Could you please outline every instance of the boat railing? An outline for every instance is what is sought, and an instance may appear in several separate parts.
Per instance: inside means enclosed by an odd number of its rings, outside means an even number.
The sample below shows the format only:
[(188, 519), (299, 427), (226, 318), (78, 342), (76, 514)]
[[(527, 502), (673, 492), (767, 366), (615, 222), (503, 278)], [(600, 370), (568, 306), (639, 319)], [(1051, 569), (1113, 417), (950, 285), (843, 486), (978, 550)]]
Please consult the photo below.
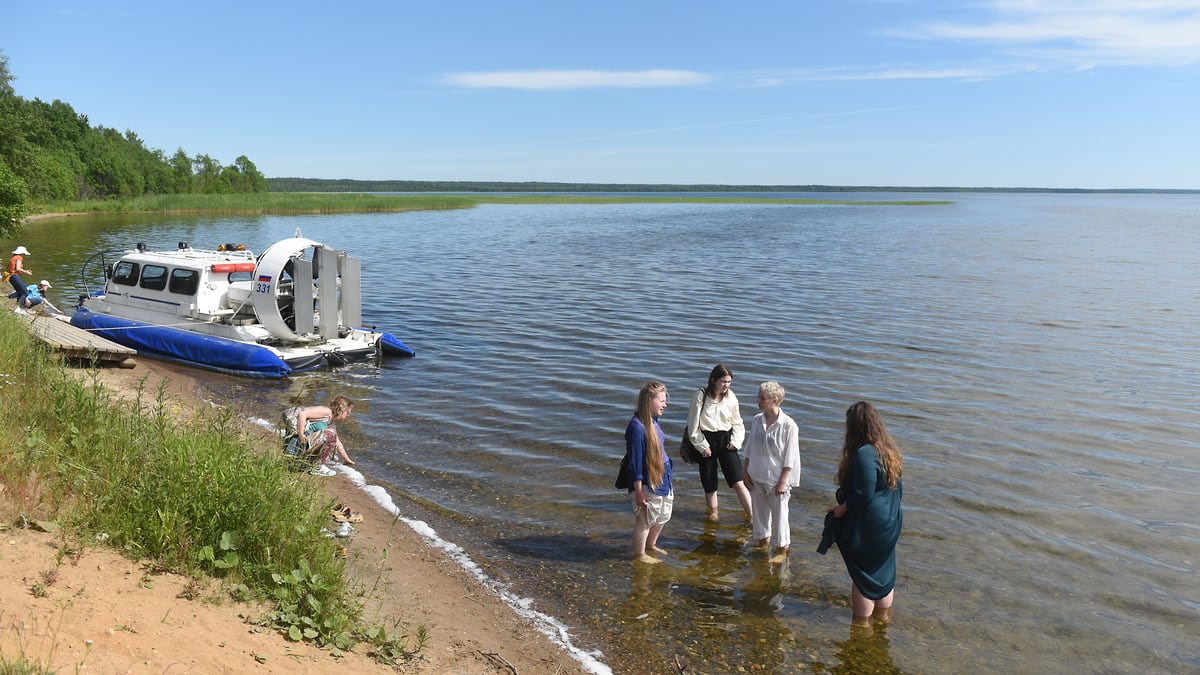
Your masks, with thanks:
[[(85, 296), (92, 297), (104, 291), (108, 281), (111, 277), (115, 261), (130, 251), (123, 249), (110, 249), (95, 253), (86, 260), (81, 269), (81, 280)], [(94, 292), (89, 281), (89, 267), (97, 263), (102, 271), (103, 281), (101, 287), (98, 292)], [(114, 258), (111, 262), (107, 258)]]

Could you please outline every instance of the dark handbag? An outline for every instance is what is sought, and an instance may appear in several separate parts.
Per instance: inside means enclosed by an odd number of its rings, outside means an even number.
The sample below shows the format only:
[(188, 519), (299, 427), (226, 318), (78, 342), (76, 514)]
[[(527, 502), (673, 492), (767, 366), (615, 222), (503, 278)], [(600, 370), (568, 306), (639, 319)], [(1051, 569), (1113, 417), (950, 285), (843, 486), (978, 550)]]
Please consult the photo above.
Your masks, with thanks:
[(283, 454), (292, 457), (298, 457), (302, 455), (304, 451), (304, 442), (301, 436), (293, 432), (285, 436), (283, 440)]
[[(699, 463), (703, 458), (690, 439), (687, 426), (685, 422), (685, 428), (680, 445), (680, 456), (685, 463), (692, 464)], [(702, 403), (700, 413), (702, 417), (705, 402), (707, 399), (707, 392), (703, 390), (698, 390), (703, 392)]]
[(686, 428), (680, 444), (680, 455), (684, 462), (690, 464), (695, 464), (701, 461), (703, 457), (691, 441)]
[(628, 490), (629, 488), (629, 470), (630, 454), (627, 452), (621, 461), (618, 474), (614, 484), (615, 489)]

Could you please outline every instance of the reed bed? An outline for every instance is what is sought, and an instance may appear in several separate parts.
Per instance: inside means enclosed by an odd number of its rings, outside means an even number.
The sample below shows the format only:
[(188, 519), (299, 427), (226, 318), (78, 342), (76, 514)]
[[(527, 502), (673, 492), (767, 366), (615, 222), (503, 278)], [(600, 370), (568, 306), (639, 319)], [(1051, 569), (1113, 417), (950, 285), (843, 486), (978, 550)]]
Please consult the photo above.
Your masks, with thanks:
[(153, 195), (127, 199), (49, 202), (35, 206), (36, 213), (76, 213), (141, 212), (177, 214), (248, 215), (271, 214), (285, 215), (393, 212), (471, 208), (481, 204), (591, 204), (658, 203), (861, 205), (926, 205), (950, 203), (942, 201), (853, 201), (849, 200), (762, 198), (747, 196), (716, 197), (671, 195), (647, 196), (462, 193), (386, 194), (373, 193), (257, 193), (253, 194), (209, 194)]
[(477, 204), (474, 199), (458, 195), (406, 195), (287, 193), (256, 193), (252, 194), (210, 194), (154, 195), (118, 200), (95, 200), (50, 202), (38, 205), (35, 210), (41, 213), (76, 213), (143, 212), (175, 214), (251, 215), (266, 214), (294, 215), (307, 214), (361, 213), (470, 208)]

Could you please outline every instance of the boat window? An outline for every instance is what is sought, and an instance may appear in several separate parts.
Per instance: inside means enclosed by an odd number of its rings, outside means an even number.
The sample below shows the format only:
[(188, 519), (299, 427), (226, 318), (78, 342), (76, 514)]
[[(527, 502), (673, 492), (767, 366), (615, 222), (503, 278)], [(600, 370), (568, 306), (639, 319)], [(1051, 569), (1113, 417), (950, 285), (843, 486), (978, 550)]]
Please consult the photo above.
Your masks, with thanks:
[(167, 268), (155, 265), (145, 265), (142, 271), (140, 287), (149, 290), (162, 290), (166, 287), (167, 277)]
[(139, 266), (136, 262), (122, 261), (116, 264), (111, 279), (115, 283), (123, 285), (132, 286), (136, 284), (138, 279)]
[(253, 274), (250, 272), (234, 272), (229, 274), (229, 278), (230, 282), (248, 281), (253, 279)]
[(171, 273), (168, 290), (172, 293), (191, 296), (195, 294), (198, 288), (199, 282), (199, 275), (198, 271), (192, 269), (178, 268), (174, 268)]

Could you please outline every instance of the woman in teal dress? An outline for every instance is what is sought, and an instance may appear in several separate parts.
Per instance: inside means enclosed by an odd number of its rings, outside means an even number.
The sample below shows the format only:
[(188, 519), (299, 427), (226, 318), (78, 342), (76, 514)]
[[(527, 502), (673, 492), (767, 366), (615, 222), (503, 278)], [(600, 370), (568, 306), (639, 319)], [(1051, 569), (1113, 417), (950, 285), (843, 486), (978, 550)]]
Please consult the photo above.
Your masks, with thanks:
[(846, 412), (846, 435), (836, 479), (838, 505), (828, 511), (822, 545), (819, 551), (823, 553), (833, 541), (837, 544), (852, 580), (853, 625), (869, 626), (871, 618), (885, 621), (890, 618), (896, 575), (896, 546), (902, 527), (901, 499), (903, 491), (901, 479), (902, 457), (875, 407), (869, 403), (861, 401), (851, 406)]

